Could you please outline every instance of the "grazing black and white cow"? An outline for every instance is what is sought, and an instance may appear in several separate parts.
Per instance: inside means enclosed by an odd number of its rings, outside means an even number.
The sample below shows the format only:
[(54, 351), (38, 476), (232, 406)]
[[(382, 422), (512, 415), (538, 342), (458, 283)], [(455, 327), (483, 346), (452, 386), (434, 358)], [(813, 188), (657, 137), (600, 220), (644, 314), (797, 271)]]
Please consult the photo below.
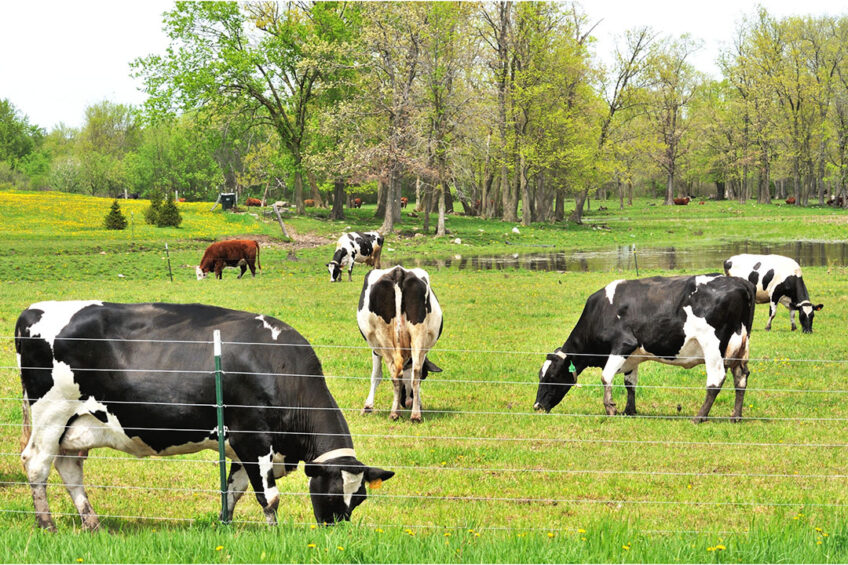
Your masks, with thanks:
[(328, 267), (332, 282), (340, 281), (342, 276), (342, 270), (346, 265), (350, 282), (352, 279), (352, 272), (355, 262), (364, 263), (377, 269), (381, 267), (380, 257), (384, 240), (383, 236), (376, 231), (368, 232), (351, 232), (345, 233), (339, 238), (333, 258), (326, 266)]
[(372, 364), (371, 387), (363, 409), (363, 413), (372, 412), (375, 392), (382, 379), (382, 359), (386, 362), (392, 378), (394, 393), (390, 418), (396, 420), (404, 396), (404, 406), (411, 408), (410, 421), (422, 421), (420, 383), (431, 372), (441, 372), (440, 368), (427, 359), (427, 354), (441, 335), (443, 324), (442, 310), (431, 287), (428, 272), (417, 268), (408, 270), (400, 266), (383, 270), (374, 269), (366, 275), (359, 301), (357, 318), (360, 331), (372, 350)]
[(617, 413), (612, 399), (611, 386), (615, 374), (623, 372), (627, 393), (626, 415), (636, 414), (635, 394), (638, 364), (650, 360), (689, 368), (705, 363), (707, 375), (707, 389), (705, 402), (695, 418), (696, 423), (705, 420), (725, 379), (727, 367), (732, 370), (736, 391), (736, 400), (732, 418), (740, 419), (748, 374), (749, 339), (754, 311), (754, 287), (746, 280), (714, 274), (697, 276), (661, 277), (614, 281), (590, 296), (576, 325), (563, 346), (547, 356), (539, 374), (540, 381), (534, 408), (549, 411), (559, 403), (571, 387), (576, 384), (578, 375), (588, 367), (602, 367), (602, 383), (604, 387), (604, 405), (608, 415)]
[(22, 459), (32, 491), (38, 525), (55, 531), (47, 500), (46, 484), (52, 463), (59, 472), (87, 529), (97, 529), (100, 524), (83, 488), (83, 463), (89, 449), (107, 446), (139, 457), (173, 455), (218, 448), (212, 336), (213, 329), (219, 329), (224, 343), (223, 354), (226, 450), (232, 462), (228, 485), (228, 520), (249, 482), (269, 524), (275, 524), (279, 495), (275, 481), (304, 462), (310, 485), (314, 515), (320, 524), (349, 519), (354, 508), (366, 499), (365, 483), (388, 479), (395, 473), (365, 466), (357, 460), (347, 424), (325, 383), (320, 362), (306, 340), (291, 327), (271, 317), (198, 304), (122, 304), (93, 301), (48, 302), (33, 304), (17, 320), (15, 341), (23, 388), (24, 431)]
[(812, 333), (812, 325), (815, 312), (823, 309), (823, 304), (813, 305), (802, 277), (801, 267), (793, 259), (779, 255), (767, 255), (741, 254), (730, 257), (724, 263), (725, 275), (745, 278), (756, 286), (756, 300), (758, 304), (769, 303), (770, 313), (765, 329), (769, 331), (779, 303), (787, 307), (790, 313), (791, 330), (796, 331), (795, 312), (798, 312), (803, 333)]

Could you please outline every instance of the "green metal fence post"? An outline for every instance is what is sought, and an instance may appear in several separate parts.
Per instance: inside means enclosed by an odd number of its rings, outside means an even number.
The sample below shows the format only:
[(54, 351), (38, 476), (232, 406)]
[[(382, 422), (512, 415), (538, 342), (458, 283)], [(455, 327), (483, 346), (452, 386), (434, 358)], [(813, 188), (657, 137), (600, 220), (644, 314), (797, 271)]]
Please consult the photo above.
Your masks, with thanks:
[(213, 330), (213, 342), (215, 365), (215, 379), (216, 399), (219, 463), (221, 491), (221, 520), (223, 524), (229, 524), (229, 519), (227, 499), (227, 488), (226, 467), (225, 442), (224, 413), (221, 360), (221, 343), (220, 330)]

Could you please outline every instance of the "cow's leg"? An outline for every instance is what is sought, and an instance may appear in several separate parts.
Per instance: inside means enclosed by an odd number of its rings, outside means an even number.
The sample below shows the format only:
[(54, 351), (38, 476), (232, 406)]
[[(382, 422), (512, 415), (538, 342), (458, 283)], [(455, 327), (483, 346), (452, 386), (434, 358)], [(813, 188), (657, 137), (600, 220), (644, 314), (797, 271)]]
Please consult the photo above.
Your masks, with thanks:
[(624, 413), (627, 415), (636, 415), (635, 394), (635, 388), (637, 384), (638, 374), (638, 366), (624, 375), (625, 385), (627, 392), (627, 401)]
[[(31, 487), (37, 525), (42, 528), (51, 531), (56, 531), (56, 527), (51, 515), (47, 498), (46, 483), (55, 457), (59, 452), (58, 439), (48, 428), (34, 430), (34, 434), (20, 456)], [(43, 441), (33, 441), (36, 434), (45, 434), (38, 437)]]
[(701, 423), (706, 420), (717, 395), (720, 391), (726, 377), (726, 370), (723, 359), (718, 355), (705, 355), (705, 362), (707, 374), (707, 384), (705, 401), (693, 420), (694, 423)]
[(249, 261), (248, 260), (247, 265), (251, 272), (253, 278), (254, 276), (255, 278), (256, 272), (255, 261)]
[(735, 365), (732, 370), (734, 379), (735, 391), (735, 400), (734, 409), (731, 418), (732, 422), (737, 422), (741, 420), (742, 412), (744, 401), (744, 397), (747, 385), (747, 379), (750, 373), (747, 366), (747, 361), (743, 361)]
[(277, 525), (276, 513), (279, 502), (279, 493), (275, 483), (273, 462), (274, 452), (270, 447), (271, 443), (270, 439), (260, 438), (251, 438), (251, 450), (260, 445), (269, 446), (267, 451), (263, 448), (259, 448), (260, 452), (266, 452), (262, 455), (254, 455), (245, 458), (234, 445), (234, 449), (237, 453), (253, 489), (257, 500), (262, 508), (265, 515), (266, 521), (269, 525)]
[(55, 460), (54, 465), (59, 473), (72, 500), (79, 513), (84, 529), (92, 531), (99, 529), (100, 524), (98, 518), (91, 505), (84, 488), (83, 477), (83, 467), (84, 461), (87, 456), (87, 451), (74, 451), (62, 450)]
[(771, 301), (769, 303), (769, 317), (765, 329), (766, 331), (770, 331), (772, 324), (772, 322), (777, 312), (777, 302)]
[(603, 400), (604, 406), (608, 415), (616, 415), (616, 406), (612, 399), (612, 384), (614, 375), (618, 373), (621, 368), (626, 361), (626, 357), (622, 355), (613, 354), (608, 357), (608, 359), (602, 371), (602, 383), (604, 387), (604, 395)]
[(214, 273), (215, 271), (215, 278), (218, 279), (222, 280), (222, 274), (224, 266), (224, 265), (223, 261), (216, 261), (215, 266)]
[(375, 269), (381, 269), (381, 258), (382, 246), (374, 250), (372, 255), (373, 265)]
[(221, 521), (228, 522), (232, 520), (234, 513), (234, 508), (247, 489), (249, 482), (248, 475), (243, 465), (239, 462), (233, 461), (231, 465), (227, 486), (227, 516), (221, 516)]
[(796, 321), (795, 323), (796, 310), (790, 307), (789, 311), (791, 326), (791, 331), (795, 331), (797, 330)]
[(422, 422), (422, 401), (420, 391), (422, 369), (426, 354), (426, 352), (416, 347), (412, 353), (412, 408), (410, 420), (414, 422)]
[(366, 399), (365, 404), (362, 410), (362, 414), (367, 414), (373, 412), (374, 401), (376, 390), (382, 379), (382, 357), (372, 350), (372, 364), (371, 385), (368, 397)]
[(349, 265), (348, 270), (349, 282), (353, 281), (352, 280), (352, 272), (354, 265), (354, 261), (352, 256)]
[(240, 273), (237, 278), (241, 279), (247, 270), (247, 267), (245, 261), (240, 261), (238, 265), (240, 269)]
[(397, 420), (399, 416), (398, 412), (401, 408), (401, 400), (403, 384), (402, 378), (403, 374), (403, 360), (400, 354), (398, 353), (392, 356), (392, 362), (390, 369), (392, 373), (393, 393), (393, 401), (390, 416), (391, 420)]

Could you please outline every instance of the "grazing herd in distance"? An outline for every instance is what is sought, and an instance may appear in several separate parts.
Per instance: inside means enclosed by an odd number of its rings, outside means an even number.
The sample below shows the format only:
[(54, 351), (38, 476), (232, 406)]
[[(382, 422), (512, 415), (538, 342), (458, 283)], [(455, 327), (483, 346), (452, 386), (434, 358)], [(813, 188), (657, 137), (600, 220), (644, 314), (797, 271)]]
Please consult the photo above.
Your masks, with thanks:
[[(46, 485), (51, 466), (56, 466), (86, 529), (95, 530), (100, 524), (83, 487), (83, 464), (89, 449), (106, 446), (141, 457), (174, 455), (216, 448), (218, 440), (214, 384), (195, 368), (208, 365), (213, 350), (208, 337), (217, 328), (223, 337), (222, 369), (227, 373), (251, 376), (225, 388), (226, 422), (223, 433), (231, 463), (222, 520), (229, 521), (241, 495), (250, 484), (269, 524), (275, 524), (280, 495), (275, 482), (304, 462), (316, 521), (328, 524), (350, 519), (352, 511), (367, 498), (366, 485), (376, 488), (395, 473), (363, 464), (356, 455), (346, 419), (328, 389), (321, 364), (310, 343), (286, 323), (268, 316), (197, 304), (122, 304), (94, 301), (53, 301), (33, 304), (19, 316), (14, 332), (23, 391), (22, 460), (31, 489), (38, 527), (55, 530), (47, 499)], [(586, 367), (602, 368), (603, 402), (607, 415), (618, 414), (611, 390), (614, 375), (623, 372), (627, 397), (624, 415), (635, 415), (638, 366), (648, 360), (689, 368), (706, 364), (706, 398), (693, 421), (705, 421), (730, 369), (737, 393), (731, 419), (737, 422), (742, 416), (755, 303), (770, 303), (769, 330), (778, 304), (788, 307), (793, 331), (797, 310), (803, 333), (811, 333), (814, 314), (824, 306), (812, 304), (797, 262), (779, 255), (737, 255), (726, 260), (723, 274), (614, 280), (588, 297), (582, 313), (563, 345), (547, 356), (541, 368), (534, 409), (548, 412), (558, 405)], [(357, 308), (357, 326), (372, 352), (371, 387), (361, 413), (371, 413), (385, 361), (394, 391), (389, 417), (396, 421), (402, 408), (409, 408), (411, 422), (422, 422), (421, 382), (431, 373), (442, 371), (427, 357), (442, 333), (444, 318), (429, 275), (424, 269), (381, 268), (382, 235), (375, 231), (342, 233), (328, 267), (332, 282), (340, 281), (345, 267), (351, 282), (353, 265), (358, 262), (374, 267), (365, 276)], [(210, 244), (196, 270), (199, 280), (211, 272), (220, 280), (223, 268), (259, 269), (259, 245), (253, 240), (232, 240)]]

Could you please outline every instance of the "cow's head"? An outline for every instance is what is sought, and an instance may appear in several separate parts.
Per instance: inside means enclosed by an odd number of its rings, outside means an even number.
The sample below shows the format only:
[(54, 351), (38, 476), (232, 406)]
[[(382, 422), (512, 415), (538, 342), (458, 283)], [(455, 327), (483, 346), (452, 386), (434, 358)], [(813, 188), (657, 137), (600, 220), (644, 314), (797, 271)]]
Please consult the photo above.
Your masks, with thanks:
[(334, 260), (326, 264), (328, 268), (331, 277), (330, 282), (337, 282), (341, 280), (342, 272), (340, 263)]
[[(429, 373), (437, 373), (442, 372), (442, 369), (425, 357), (421, 372), (421, 380), (425, 379)], [(412, 377), (412, 363), (413, 365), (412, 356), (403, 364), (403, 376), (405, 381), (411, 381)]]
[(200, 265), (196, 266), (196, 274), (197, 280), (201, 280), (207, 277), (207, 272), (202, 269)]
[(793, 306), (798, 310), (799, 318), (803, 333), (812, 333), (812, 325), (815, 312), (820, 310), (823, 308), (823, 304), (814, 305), (808, 300)]
[(576, 384), (578, 372), (571, 357), (559, 348), (554, 353), (548, 354), (546, 360), (539, 371), (539, 384), (534, 409), (548, 412), (560, 403), (570, 388)]
[(305, 472), (310, 478), (309, 485), (314, 514), (319, 524), (332, 524), (339, 521), (349, 521), (354, 509), (367, 499), (366, 485), (370, 485), (372, 489), (378, 488), (382, 482), (394, 476), (394, 472), (364, 465), (353, 456), (344, 456), (317, 463), (313, 462), (305, 465)]

